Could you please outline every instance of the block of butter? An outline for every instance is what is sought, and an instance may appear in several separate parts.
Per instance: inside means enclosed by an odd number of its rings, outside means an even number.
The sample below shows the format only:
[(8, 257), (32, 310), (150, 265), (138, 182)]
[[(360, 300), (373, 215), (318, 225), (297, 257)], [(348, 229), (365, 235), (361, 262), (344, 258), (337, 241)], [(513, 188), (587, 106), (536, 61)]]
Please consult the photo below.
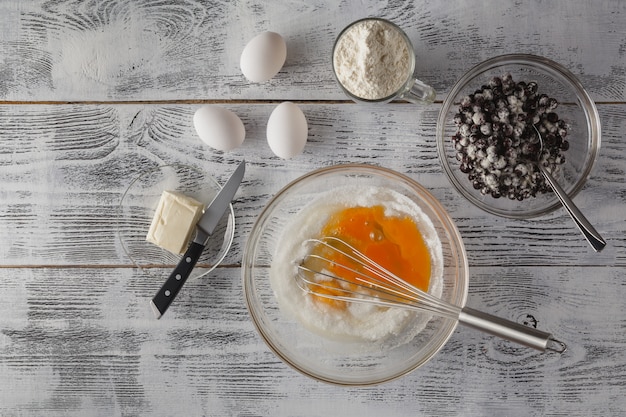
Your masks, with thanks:
[(165, 190), (162, 194), (147, 235), (146, 240), (170, 252), (177, 254), (181, 254), (185, 252), (195, 226), (198, 220), (203, 213), (204, 205), (200, 202), (179, 192), (169, 191)]

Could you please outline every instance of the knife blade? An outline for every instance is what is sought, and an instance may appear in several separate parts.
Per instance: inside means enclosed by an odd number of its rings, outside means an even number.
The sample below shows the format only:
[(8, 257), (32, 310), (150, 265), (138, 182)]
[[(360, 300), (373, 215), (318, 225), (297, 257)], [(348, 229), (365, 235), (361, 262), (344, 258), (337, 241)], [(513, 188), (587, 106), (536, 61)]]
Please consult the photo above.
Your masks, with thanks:
[(194, 237), (187, 250), (169, 277), (151, 301), (150, 304), (157, 319), (161, 318), (180, 290), (191, 273), (202, 253), (209, 239), (231, 202), (242, 180), (245, 170), (245, 159), (238, 166), (219, 192), (207, 207), (195, 226), (196, 232)]

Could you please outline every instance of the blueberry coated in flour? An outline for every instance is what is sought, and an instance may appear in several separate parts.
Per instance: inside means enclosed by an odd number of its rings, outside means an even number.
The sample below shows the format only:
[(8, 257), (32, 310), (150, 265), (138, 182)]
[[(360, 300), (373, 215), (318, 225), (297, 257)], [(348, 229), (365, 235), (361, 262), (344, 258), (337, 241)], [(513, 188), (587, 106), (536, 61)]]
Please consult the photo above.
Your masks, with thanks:
[(568, 127), (565, 121), (560, 119), (556, 110), (559, 104), (556, 99), (540, 93), (538, 84), (534, 81), (515, 81), (508, 72), (501, 77), (493, 77), (479, 89), (461, 99), (457, 112), (452, 119), (458, 131), (451, 137), (461, 172), (467, 174), (473, 188), (480, 191), (484, 195), (491, 195), (494, 199), (503, 197), (520, 201), (551, 190), (533, 161), (539, 158), (540, 143), (533, 128), (534, 124), (544, 137), (544, 147), (540, 162), (555, 175), (565, 161), (564, 153), (570, 146), (566, 139)]

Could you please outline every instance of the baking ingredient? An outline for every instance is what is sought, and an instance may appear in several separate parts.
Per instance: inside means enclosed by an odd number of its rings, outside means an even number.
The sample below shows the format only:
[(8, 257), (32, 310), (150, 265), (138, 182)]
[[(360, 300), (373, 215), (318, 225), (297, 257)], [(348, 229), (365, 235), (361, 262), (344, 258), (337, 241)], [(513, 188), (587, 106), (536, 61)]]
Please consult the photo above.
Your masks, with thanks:
[[(423, 291), (428, 291), (431, 268), (429, 251), (414, 220), (407, 215), (395, 216), (386, 216), (383, 205), (349, 207), (332, 214), (320, 233), (321, 236), (331, 236), (342, 240), (383, 268)], [(354, 270), (362, 270), (358, 262), (341, 255), (336, 251), (330, 250), (327, 246), (319, 244), (313, 248), (312, 253), (329, 260), (327, 269), (329, 273), (342, 279), (346, 283), (356, 284), (348, 287), (361, 292), (367, 291), (357, 286), (360, 282), (356, 274), (349, 273), (345, 267)], [(319, 302), (326, 303), (336, 308), (347, 309), (348, 303), (324, 297), (312, 296)], [(337, 287), (320, 289), (316, 286), (317, 291), (336, 296), (344, 294)], [(321, 269), (313, 265), (304, 265), (315, 271)], [(322, 276), (325, 285), (339, 281), (329, 281)], [(312, 257), (310, 262), (315, 263), (317, 259)]]
[[(511, 75), (507, 73), (500, 77), (492, 77), (488, 83), (473, 93), (461, 99), (458, 111), (454, 118), (457, 130), (452, 140), (462, 172), (467, 174), (472, 186), (483, 194), (496, 198), (503, 197), (520, 201), (551, 190), (534, 161), (538, 161), (554, 175), (558, 173), (560, 165), (566, 161), (564, 153), (569, 147), (569, 143), (566, 139), (568, 131), (567, 123), (560, 119), (556, 111), (558, 104), (557, 99), (539, 93), (537, 82), (514, 81)], [(538, 155), (541, 147), (533, 125), (540, 131), (544, 140), (544, 149), (542, 155)]]
[(295, 104), (291, 102), (283, 102), (276, 107), (272, 112), (267, 123), (267, 141), (274, 154), (283, 159), (289, 159), (294, 157), (301, 153), (306, 145), (308, 133), (308, 124), (305, 116), (299, 107)]
[(243, 50), (240, 59), (240, 67), (243, 74), (249, 81), (261, 83), (267, 81), (276, 75), (285, 63), (287, 52), (286, 42), (280, 34), (268, 31), (260, 34), (250, 40)]
[(245, 128), (242, 121), (234, 112), (216, 105), (205, 105), (196, 110), (193, 117), (193, 123), (197, 133), (200, 138), (204, 143), (213, 148), (222, 151), (228, 151), (239, 147), (245, 139)]
[(345, 89), (358, 98), (369, 100), (380, 100), (393, 95), (405, 84), (411, 75), (411, 57), (413, 52), (408, 41), (400, 30), (384, 21), (373, 19), (367, 19), (356, 23), (348, 28), (339, 38), (333, 52), (333, 62), (334, 70), (338, 80)]
[(179, 192), (165, 190), (162, 193), (147, 235), (146, 240), (166, 250), (175, 254), (181, 254), (186, 251), (192, 233), (198, 220), (203, 213), (204, 205), (200, 202)]
[[(323, 234), (341, 236), (350, 240), (364, 240), (365, 251), (382, 263), (398, 272), (435, 296), (440, 296), (442, 291), (443, 263), (442, 247), (431, 220), (412, 200), (396, 191), (380, 187), (368, 187), (344, 186), (325, 192), (301, 209), (287, 224), (279, 240), (270, 271), (270, 281), (281, 310), (310, 330), (330, 339), (367, 342), (367, 346), (373, 350), (401, 345), (411, 340), (423, 329), (430, 318), (430, 314), (398, 308), (383, 308), (367, 304), (321, 302), (322, 298), (305, 293), (296, 283), (297, 265), (311, 250), (311, 246), (302, 244), (308, 239), (318, 238)], [(393, 260), (404, 264), (399, 267), (388, 264)], [(381, 226), (385, 236), (380, 236)], [(391, 251), (387, 260), (387, 250)]]

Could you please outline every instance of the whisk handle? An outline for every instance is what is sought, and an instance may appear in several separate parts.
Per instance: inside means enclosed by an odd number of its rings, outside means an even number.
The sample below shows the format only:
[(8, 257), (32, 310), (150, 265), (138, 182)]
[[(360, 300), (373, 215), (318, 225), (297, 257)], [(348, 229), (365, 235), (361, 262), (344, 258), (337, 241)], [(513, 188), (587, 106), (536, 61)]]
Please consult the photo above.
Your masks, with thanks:
[(459, 322), (467, 326), (510, 341), (541, 351), (551, 350), (561, 353), (565, 351), (566, 347), (564, 343), (553, 338), (552, 334), (486, 313), (466, 307), (461, 310), (459, 317)]

